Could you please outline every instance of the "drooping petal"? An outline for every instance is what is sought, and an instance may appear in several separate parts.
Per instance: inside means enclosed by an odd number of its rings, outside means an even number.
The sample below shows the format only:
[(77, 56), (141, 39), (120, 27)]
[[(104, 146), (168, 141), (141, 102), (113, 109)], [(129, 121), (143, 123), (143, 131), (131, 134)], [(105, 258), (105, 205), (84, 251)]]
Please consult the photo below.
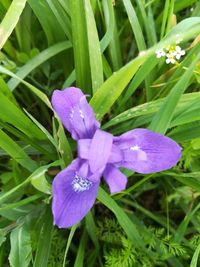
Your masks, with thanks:
[(86, 162), (82, 163), (83, 162), (77, 158), (73, 163), (63, 170), (54, 178), (52, 187), (53, 195), (52, 212), (53, 210), (54, 224), (61, 228), (67, 228), (73, 225), (78, 223), (88, 212), (94, 204), (97, 194), (100, 178), (100, 176), (98, 180), (96, 177), (96, 183), (89, 180), (90, 177), (83, 176), (83, 173), (87, 172)]
[(97, 130), (94, 135), (93, 139), (92, 139), (90, 148), (89, 153), (89, 161), (90, 169), (92, 173), (102, 173), (108, 161), (112, 147), (113, 139), (113, 135), (107, 132), (101, 130)]
[(176, 142), (169, 138), (160, 134), (151, 131), (146, 129), (135, 129), (115, 138), (114, 143), (116, 145), (123, 151), (124, 158), (120, 165), (124, 167), (135, 171), (139, 173), (145, 173), (143, 174), (158, 172), (168, 169), (176, 165), (179, 160), (181, 156), (181, 148)]
[(92, 109), (88, 103), (85, 96), (80, 89), (74, 87), (70, 87), (63, 90), (64, 91), (56, 90), (54, 91), (52, 97), (52, 103), (53, 107), (61, 120), (63, 124), (66, 128), (72, 135), (72, 137), (76, 140), (84, 138), (92, 138), (97, 128), (99, 128), (99, 123), (96, 121), (94, 113)]
[(122, 173), (112, 164), (108, 164), (105, 169), (103, 175), (105, 180), (109, 187), (111, 193), (115, 193), (123, 191), (126, 187), (127, 181), (127, 177)]

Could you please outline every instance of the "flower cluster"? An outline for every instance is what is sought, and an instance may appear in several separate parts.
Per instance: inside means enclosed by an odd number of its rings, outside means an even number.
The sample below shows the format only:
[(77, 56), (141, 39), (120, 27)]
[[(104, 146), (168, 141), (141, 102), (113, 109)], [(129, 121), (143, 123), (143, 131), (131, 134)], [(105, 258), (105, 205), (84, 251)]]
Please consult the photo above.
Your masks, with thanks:
[(62, 91), (58, 90), (54, 91), (52, 97), (52, 104), (54, 109), (65, 127), (77, 142), (78, 152), (77, 158), (66, 168), (56, 175), (53, 181), (52, 188), (53, 200), (52, 209), (54, 220), (54, 224), (61, 228), (67, 228), (79, 222), (93, 206), (96, 198), (101, 177), (103, 176), (105, 181), (108, 185), (111, 193), (120, 192), (126, 188), (127, 178), (119, 169), (121, 167), (127, 168), (136, 172), (145, 174), (150, 173), (159, 172), (170, 168), (176, 164), (180, 158), (181, 154), (181, 148), (176, 142), (169, 138), (146, 129), (134, 129), (116, 137), (109, 133), (100, 129), (100, 124), (96, 119), (93, 111), (87, 101), (86, 97), (79, 88), (71, 87)]
[(158, 58), (165, 57), (166, 59), (166, 64), (172, 63), (170, 64), (175, 64), (176, 61), (180, 59), (184, 54), (185, 56), (185, 50), (182, 50), (180, 46), (178, 44), (183, 40), (181, 39), (179, 34), (175, 35), (177, 36), (176, 45), (168, 45), (166, 48), (162, 48), (158, 50), (156, 50), (156, 57)]

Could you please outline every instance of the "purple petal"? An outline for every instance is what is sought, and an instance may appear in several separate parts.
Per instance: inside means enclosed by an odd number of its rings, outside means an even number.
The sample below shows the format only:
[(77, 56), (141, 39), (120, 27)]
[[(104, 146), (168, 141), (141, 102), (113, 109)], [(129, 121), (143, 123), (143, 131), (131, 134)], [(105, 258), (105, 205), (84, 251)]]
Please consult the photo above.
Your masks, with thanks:
[(112, 193), (115, 193), (123, 191), (126, 187), (127, 181), (127, 177), (122, 173), (112, 164), (108, 164), (103, 174), (104, 178), (110, 189), (111, 194)]
[(96, 121), (94, 113), (92, 109), (88, 103), (85, 96), (80, 89), (74, 87), (70, 87), (62, 91), (58, 90), (54, 90), (52, 97), (52, 103), (53, 107), (61, 120), (63, 124), (66, 128), (72, 135), (72, 137), (76, 140), (84, 138), (92, 138), (97, 128), (99, 128), (99, 123)]
[(92, 173), (102, 173), (108, 161), (112, 147), (113, 140), (113, 136), (107, 132), (101, 130), (97, 130), (92, 140), (89, 153), (89, 162), (90, 168)]
[(82, 219), (93, 206), (96, 198), (100, 179), (99, 175), (98, 177), (99, 179), (96, 178), (97, 182), (90, 181), (90, 177), (83, 176), (83, 174), (87, 173), (88, 167), (86, 162), (82, 164), (81, 160), (77, 159), (70, 165), (65, 169), (60, 172), (54, 179), (52, 188), (53, 192), (53, 200), (52, 207), (54, 222), (59, 228), (67, 228), (77, 223), (82, 220)]
[(83, 159), (89, 159), (89, 152), (91, 144), (92, 139), (80, 139), (77, 144), (78, 156), (79, 157)]
[[(81, 139), (79, 140), (78, 141), (78, 157), (80, 157), (82, 159), (89, 159), (89, 152), (92, 140), (93, 139)], [(113, 143), (111, 150), (108, 160), (108, 163), (117, 163), (121, 162), (123, 158), (123, 154), (121, 150), (115, 145)]]
[(124, 156), (124, 160), (119, 165), (132, 170), (133, 170), (139, 173), (145, 173), (143, 174), (158, 172), (168, 169), (176, 165), (179, 160), (181, 156), (181, 148), (176, 142), (169, 138), (160, 134), (151, 131), (146, 129), (135, 129), (115, 138), (114, 143), (116, 145), (123, 151)]
[(118, 163), (122, 161), (123, 159), (123, 154), (119, 147), (117, 147), (117, 146), (113, 144), (112, 147), (111, 152), (108, 159), (108, 163)]

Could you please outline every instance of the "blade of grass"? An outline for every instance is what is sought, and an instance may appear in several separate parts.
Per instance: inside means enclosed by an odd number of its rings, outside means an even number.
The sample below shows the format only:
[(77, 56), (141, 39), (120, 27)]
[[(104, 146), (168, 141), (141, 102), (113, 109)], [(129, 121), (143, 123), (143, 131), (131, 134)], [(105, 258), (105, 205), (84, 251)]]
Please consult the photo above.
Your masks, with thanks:
[(122, 58), (120, 44), (119, 37), (119, 33), (118, 27), (116, 22), (114, 6), (112, 4), (108, 6), (107, 1), (105, 0), (103, 0), (102, 3), (104, 18), (103, 18), (105, 22), (105, 26), (107, 29), (108, 30), (110, 26), (110, 20), (112, 20), (113, 25), (111, 25), (113, 28), (113, 32), (112, 32), (110, 37), (111, 39), (109, 43), (108, 50), (109, 56), (113, 70), (115, 71), (121, 68), (122, 64)]
[(97, 197), (100, 202), (102, 203), (109, 209), (114, 213), (119, 223), (127, 235), (130, 240), (138, 247), (143, 248), (144, 246), (143, 240), (142, 240), (140, 235), (135, 225), (121, 207), (119, 207), (115, 201), (101, 188), (99, 188), (98, 197)]
[(1, 49), (14, 29), (26, 4), (26, 0), (13, 0), (3, 20), (0, 25), (0, 49)]
[(11, 124), (18, 129), (31, 138), (35, 138), (41, 140), (45, 140), (46, 138), (45, 134), (41, 131), (39, 129), (19, 108), (15, 105), (5, 96), (0, 92), (0, 107), (1, 105), (0, 114), (0, 118), (3, 122), (7, 122)]
[(9, 256), (10, 267), (16, 267), (18, 266), (23, 267), (28, 267), (32, 257), (31, 238), (30, 230), (27, 224), (25, 223), (24, 225), (17, 227), (12, 231), (10, 236), (11, 248)]
[(0, 147), (4, 150), (15, 160), (26, 169), (30, 171), (33, 171), (37, 168), (37, 164), (24, 152), (18, 144), (14, 141), (5, 133), (1, 130), (0, 131)]
[(100, 47), (98, 34), (95, 21), (94, 16), (90, 2), (91, 1), (85, 0), (84, 1), (84, 5), (86, 21), (87, 34), (88, 42), (89, 59), (90, 63), (90, 67), (92, 84), (93, 93), (95, 93), (100, 86), (102, 85), (103, 81), (103, 69), (101, 53)]
[(51, 247), (51, 242), (53, 231), (52, 232), (53, 228), (52, 214), (50, 208), (51, 207), (46, 207), (46, 211), (43, 216), (43, 220), (41, 226), (40, 235), (39, 233), (37, 248), (36, 255), (34, 260), (33, 267), (47, 267), (48, 263), (49, 256)]
[(146, 46), (145, 41), (143, 36), (141, 27), (137, 17), (136, 13), (130, 0), (123, 0), (123, 3), (125, 7), (126, 11), (128, 15), (129, 20), (134, 34), (137, 45), (139, 51), (145, 50), (146, 48)]
[(50, 102), (48, 98), (45, 94), (35, 87), (29, 83), (20, 78), (16, 75), (10, 71), (5, 68), (1, 66), (0, 67), (0, 72), (10, 76), (18, 80), (25, 85), (43, 102), (52, 110), (52, 107)]
[[(63, 51), (72, 47), (71, 43), (67, 41), (65, 42), (61, 42), (57, 44), (51, 46), (44, 50), (40, 53), (30, 60), (16, 72), (16, 74), (20, 79), (24, 79), (29, 73), (46, 61), (52, 57)], [(16, 80), (15, 78), (11, 78), (8, 82), (7, 84), (9, 87), (12, 92), (20, 83), (20, 80)]]
[(199, 52), (195, 59), (190, 66), (185, 72), (184, 74), (173, 88), (172, 90), (167, 97), (159, 110), (154, 117), (149, 127), (149, 128), (153, 130), (164, 134), (167, 130), (173, 117), (174, 112), (177, 105), (179, 101), (181, 96), (187, 88), (188, 83), (193, 74), (193, 70), (196, 64), (200, 57), (200, 53)]
[(193, 255), (192, 260), (190, 264), (190, 267), (198, 267), (197, 263), (198, 265), (198, 261), (200, 250), (200, 245), (199, 243)]
[(70, 21), (68, 16), (65, 12), (65, 11), (59, 4), (57, 0), (46, 0), (50, 8), (58, 22), (63, 31), (68, 39), (71, 41), (71, 28)]
[(70, 246), (71, 243), (76, 230), (78, 225), (75, 225), (71, 227), (69, 235), (67, 242), (67, 243), (64, 256), (63, 261), (62, 267), (66, 267), (66, 260), (67, 256)]
[(150, 49), (146, 50), (146, 51), (141, 53), (141, 54), (118, 71), (114, 73), (111, 77), (107, 79), (104, 83), (94, 95), (90, 102), (93, 108), (96, 113), (98, 119), (102, 118), (109, 110), (113, 104), (118, 98), (126, 87), (129, 82), (135, 73), (138, 69), (151, 55), (155, 53), (156, 50), (170, 43), (174, 43), (176, 40), (176, 34), (182, 32), (182, 37), (186, 40), (193, 37), (199, 32), (200, 28), (200, 18), (195, 17), (187, 19), (176, 25), (169, 33), (164, 40)]
[(83, 91), (90, 94), (91, 92), (91, 80), (90, 63), (88, 45), (88, 40), (86, 24), (86, 16), (84, 6), (84, 0), (70, 0), (70, 7), (71, 21), (72, 33), (73, 45), (74, 55), (75, 65), (76, 79), (76, 83), (77, 87), (81, 88)]
[(74, 265), (74, 267), (83, 267), (84, 265), (83, 266), (84, 262), (84, 256), (86, 248), (87, 240), (87, 233), (88, 232), (84, 231), (81, 238), (77, 254), (76, 259)]
[[(161, 99), (160, 99), (153, 101), (151, 101), (141, 105), (139, 105), (123, 112), (109, 121), (109, 122), (103, 125), (103, 129), (107, 129), (107, 128), (121, 123), (131, 119), (145, 115), (155, 114), (159, 109), (164, 102), (165, 98)], [(197, 93), (193, 93), (185, 94), (182, 95), (179, 102), (177, 106), (177, 114), (181, 113), (188, 108), (188, 104), (193, 105), (193, 104), (196, 100), (200, 100), (200, 94), (198, 91)]]
[(104, 10), (108, 11), (107, 12), (106, 14), (107, 18), (107, 27), (105, 35), (103, 37), (100, 42), (101, 52), (103, 53), (108, 46), (112, 39), (114, 30), (114, 16), (112, 2), (110, 1), (103, 0)]
[(190, 221), (194, 215), (200, 208), (200, 202), (194, 209), (189, 211), (186, 215), (185, 217), (177, 229), (173, 238), (173, 241), (179, 243), (181, 242), (184, 236), (187, 229), (187, 227)]

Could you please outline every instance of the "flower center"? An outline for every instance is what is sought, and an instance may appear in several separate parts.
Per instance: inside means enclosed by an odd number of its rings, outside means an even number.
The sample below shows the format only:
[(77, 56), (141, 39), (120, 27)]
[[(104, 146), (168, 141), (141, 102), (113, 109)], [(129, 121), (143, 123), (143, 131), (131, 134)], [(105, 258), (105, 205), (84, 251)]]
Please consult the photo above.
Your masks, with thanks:
[(72, 184), (73, 190), (76, 192), (83, 192), (90, 189), (92, 185), (92, 182), (87, 179), (77, 175), (78, 174), (76, 174), (71, 184)]

